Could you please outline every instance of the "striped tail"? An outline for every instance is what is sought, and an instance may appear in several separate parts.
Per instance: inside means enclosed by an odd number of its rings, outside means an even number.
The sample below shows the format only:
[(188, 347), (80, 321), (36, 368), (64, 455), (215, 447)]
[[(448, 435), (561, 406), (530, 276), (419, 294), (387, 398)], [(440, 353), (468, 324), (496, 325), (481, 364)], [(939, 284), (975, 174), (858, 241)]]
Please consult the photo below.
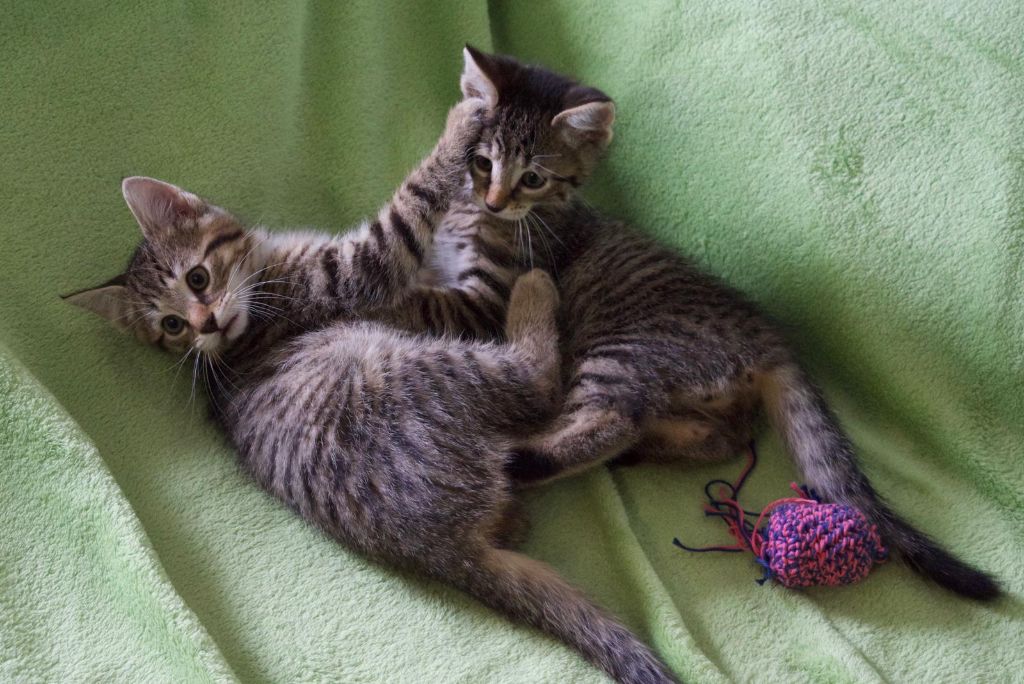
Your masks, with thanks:
[(897, 549), (915, 571), (957, 594), (976, 600), (990, 600), (1000, 596), (1000, 588), (993, 578), (958, 559), (897, 515), (881, 500), (859, 468), (850, 442), (816, 386), (794, 365), (783, 365), (769, 373), (763, 391), (763, 398), (771, 423), (778, 430), (806, 480), (824, 499), (858, 508), (877, 526), (885, 542)]
[(659, 660), (637, 637), (595, 605), (581, 592), (570, 585), (547, 565), (514, 551), (491, 548), (476, 563), (462, 565), (468, 573), (455, 583), (485, 604), (509, 617), (525, 622), (555, 637), (576, 649), (591, 662), (622, 684), (665, 684), (678, 681)]

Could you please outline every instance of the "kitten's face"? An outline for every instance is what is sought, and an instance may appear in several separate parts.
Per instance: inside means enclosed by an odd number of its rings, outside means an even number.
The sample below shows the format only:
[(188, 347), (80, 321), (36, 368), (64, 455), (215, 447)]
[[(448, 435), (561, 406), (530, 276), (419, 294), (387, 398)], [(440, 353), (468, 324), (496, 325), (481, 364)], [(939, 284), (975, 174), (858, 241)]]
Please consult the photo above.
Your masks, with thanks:
[(497, 217), (512, 221), (523, 219), (533, 208), (567, 203), (574, 189), (585, 181), (611, 139), (615, 105), (599, 90), (579, 85), (569, 79), (540, 68), (527, 66), (507, 57), (484, 54), (468, 46), (464, 51), (465, 65), (461, 85), (464, 97), (481, 99), (486, 103), (489, 117), (470, 167), (473, 201)]
[(123, 184), (124, 197), (143, 230), (144, 237), (125, 273), (103, 286), (70, 295), (67, 299), (108, 319), (117, 327), (131, 331), (141, 340), (170, 351), (183, 352), (189, 349), (215, 357), (227, 349), (246, 329), (250, 322), (248, 285), (252, 284), (253, 271), (246, 258), (253, 247), (252, 238), (230, 214), (175, 186), (151, 179), (135, 177), (126, 179)]

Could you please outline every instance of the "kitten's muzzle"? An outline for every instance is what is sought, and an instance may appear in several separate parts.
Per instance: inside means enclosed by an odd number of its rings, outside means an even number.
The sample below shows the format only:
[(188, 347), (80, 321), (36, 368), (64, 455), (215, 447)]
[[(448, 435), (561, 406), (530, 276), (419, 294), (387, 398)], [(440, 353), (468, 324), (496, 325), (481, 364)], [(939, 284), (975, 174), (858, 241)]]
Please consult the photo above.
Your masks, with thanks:
[(215, 332), (219, 332), (220, 328), (218, 326), (214, 313), (211, 312), (203, 323), (198, 332), (202, 334), (210, 334)]

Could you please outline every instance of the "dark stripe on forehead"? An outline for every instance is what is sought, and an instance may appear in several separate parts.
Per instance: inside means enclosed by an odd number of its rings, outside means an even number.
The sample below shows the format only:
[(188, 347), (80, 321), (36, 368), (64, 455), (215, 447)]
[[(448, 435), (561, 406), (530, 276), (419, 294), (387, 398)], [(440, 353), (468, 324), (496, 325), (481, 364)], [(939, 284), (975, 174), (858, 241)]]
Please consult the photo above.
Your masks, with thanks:
[(158, 282), (154, 282), (154, 279), (143, 279), (141, 277), (133, 280), (132, 288), (141, 297), (156, 302), (168, 287), (163, 284)]
[(527, 157), (527, 149), (533, 149), (535, 137), (530, 134), (524, 134), (522, 137), (516, 140), (513, 146), (512, 153), (515, 156), (520, 156)]
[(222, 234), (214, 238), (207, 246), (204, 252), (204, 259), (209, 256), (212, 251), (225, 244), (238, 240), (244, 236), (244, 231), (238, 230)]

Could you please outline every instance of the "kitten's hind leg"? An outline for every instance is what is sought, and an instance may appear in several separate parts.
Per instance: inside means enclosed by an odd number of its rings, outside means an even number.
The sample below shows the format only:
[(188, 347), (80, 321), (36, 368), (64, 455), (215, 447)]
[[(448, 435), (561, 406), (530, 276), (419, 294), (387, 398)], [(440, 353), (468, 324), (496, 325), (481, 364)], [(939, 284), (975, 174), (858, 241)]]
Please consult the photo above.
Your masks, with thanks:
[(561, 414), (551, 426), (521, 442), (506, 470), (516, 482), (535, 484), (570, 475), (607, 461), (634, 447), (640, 439), (646, 416), (664, 403), (664, 397), (647, 383), (627, 359), (595, 355), (575, 364)]
[(642, 438), (629, 452), (615, 460), (615, 465), (629, 465), (640, 462), (669, 463), (700, 463), (726, 460), (744, 452), (757, 433), (756, 413), (752, 408), (738, 401), (736, 406), (727, 411), (715, 414), (690, 411), (651, 417), (642, 426)]
[(521, 621), (540, 629), (575, 649), (620, 684), (669, 684), (678, 681), (673, 674), (650, 649), (625, 627), (564, 579), (550, 566), (514, 551), (487, 546), (474, 548), (474, 540), (467, 540), (460, 556), (453, 558), (443, 573), (434, 572), (439, 578), (454, 584), (507, 617)]
[[(551, 427), (525, 440), (520, 446), (506, 468), (506, 472), (519, 484), (539, 484), (574, 474), (609, 460), (628, 450), (639, 440), (640, 432), (636, 420), (617, 408), (585, 404), (560, 416)], [(574, 390), (567, 399), (567, 405), (573, 405)]]
[(644, 425), (642, 438), (626, 453), (614, 460), (614, 465), (630, 465), (642, 462), (663, 462), (719, 460), (735, 453), (726, 437), (715, 429), (715, 425), (709, 421), (689, 416), (668, 416), (649, 419)]
[(515, 282), (510, 296), (505, 328), (508, 341), (532, 371), (536, 387), (553, 401), (560, 389), (558, 330), (555, 317), (559, 303), (558, 291), (551, 277), (541, 269), (535, 269), (522, 276)]
[(479, 368), (480, 374), (475, 383), (477, 391), (485, 392), (486, 399), (494, 408), (481, 414), (485, 426), (507, 436), (523, 434), (527, 430), (532, 430), (550, 418), (558, 403), (560, 390), (558, 335), (555, 317), (558, 301), (557, 291), (550, 277), (542, 271), (533, 271), (519, 278), (512, 290), (506, 324), (507, 344), (474, 345), (465, 351), (459, 365)]
[(514, 549), (522, 545), (526, 540), (530, 527), (529, 519), (522, 501), (517, 496), (509, 498), (503, 506), (500, 514), (494, 520), (490, 536), (494, 545), (499, 548)]

